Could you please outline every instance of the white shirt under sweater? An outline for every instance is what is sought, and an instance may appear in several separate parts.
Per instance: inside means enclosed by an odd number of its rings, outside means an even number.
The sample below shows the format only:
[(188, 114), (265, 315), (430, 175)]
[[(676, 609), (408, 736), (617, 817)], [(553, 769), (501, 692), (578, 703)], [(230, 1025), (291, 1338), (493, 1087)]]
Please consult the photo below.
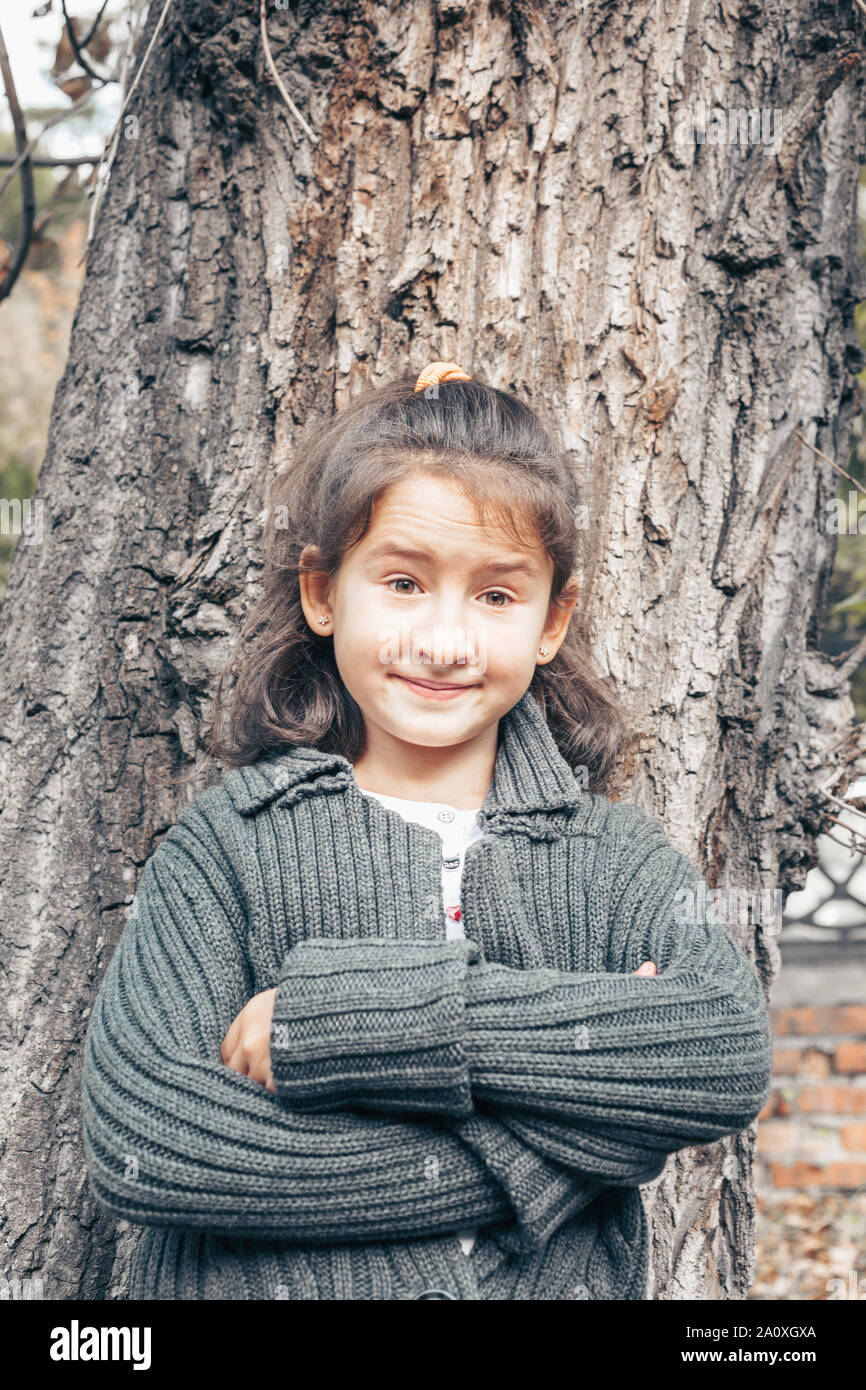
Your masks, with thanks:
[[(361, 789), (365, 795), (374, 796), (385, 806), (401, 815), (406, 820), (418, 823), (439, 833), (443, 841), (442, 882), (443, 888), (443, 903), (446, 910), (446, 935), (448, 939), (465, 937), (462, 920), (452, 920), (446, 909), (459, 906), (465, 852), (469, 845), (482, 837), (483, 832), (477, 821), (477, 813), (480, 808), (460, 809), (443, 803), (423, 802), (400, 798)], [(469, 1255), (476, 1238), (475, 1230), (457, 1232), (464, 1254)]]

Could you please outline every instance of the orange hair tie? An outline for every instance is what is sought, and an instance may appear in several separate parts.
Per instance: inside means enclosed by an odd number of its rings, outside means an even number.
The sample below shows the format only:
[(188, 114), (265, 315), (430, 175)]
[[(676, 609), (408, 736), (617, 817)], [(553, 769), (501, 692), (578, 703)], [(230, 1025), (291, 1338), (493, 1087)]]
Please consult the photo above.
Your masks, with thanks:
[(472, 379), (458, 364), (451, 362), (434, 362), (426, 367), (418, 377), (414, 390), (418, 392), (428, 387), (445, 381), (458, 380), (464, 380), (471, 381)]

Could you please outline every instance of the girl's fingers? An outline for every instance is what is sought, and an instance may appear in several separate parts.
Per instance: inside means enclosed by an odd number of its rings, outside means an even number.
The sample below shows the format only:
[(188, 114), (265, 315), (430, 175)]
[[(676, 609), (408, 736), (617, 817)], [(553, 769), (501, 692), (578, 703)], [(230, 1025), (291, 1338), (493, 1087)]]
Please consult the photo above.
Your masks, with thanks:
[(631, 973), (646, 976), (655, 976), (657, 973), (657, 968), (653, 961), (645, 961), (638, 969)]
[(250, 1058), (243, 1045), (239, 1043), (226, 1065), (240, 1074), (249, 1076), (253, 1080), (275, 1092), (272, 1073), (270, 1069), (269, 1058), (258, 1057)]
[(269, 1059), (258, 1054), (252, 1061), (247, 1074), (249, 1075), (250, 1079), (265, 1087), (270, 1076)]
[(235, 1048), (239, 1025), (239, 1016), (234, 1019), (230, 1026), (222, 1042), (220, 1050), (222, 1060), (225, 1062), (227, 1058), (231, 1056)]

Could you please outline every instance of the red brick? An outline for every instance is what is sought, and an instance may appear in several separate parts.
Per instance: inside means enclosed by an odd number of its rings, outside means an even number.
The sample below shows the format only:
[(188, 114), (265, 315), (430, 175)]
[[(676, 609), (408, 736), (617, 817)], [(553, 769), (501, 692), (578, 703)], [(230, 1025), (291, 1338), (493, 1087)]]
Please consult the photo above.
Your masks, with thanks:
[(779, 1188), (787, 1187), (800, 1188), (822, 1183), (824, 1179), (824, 1170), (819, 1167), (800, 1161), (789, 1164), (778, 1162), (770, 1163), (770, 1169), (773, 1185)]
[(866, 1161), (839, 1161), (828, 1164), (825, 1170), (825, 1184), (840, 1189), (855, 1189), (861, 1187), (866, 1181)]
[(831, 1058), (829, 1054), (814, 1048), (802, 1049), (799, 1070), (799, 1075), (810, 1077), (822, 1078), (830, 1075), (831, 1069)]
[(797, 1036), (816, 1035), (824, 1032), (823, 1010), (813, 1007), (776, 1008), (772, 1012), (773, 1033), (777, 1036)]
[(773, 1051), (773, 1071), (776, 1076), (812, 1076), (819, 1077), (830, 1076), (830, 1056), (816, 1047), (779, 1047)]
[(866, 1006), (860, 1005), (848, 1005), (826, 1009), (827, 1023), (824, 1031), (833, 1034), (843, 1034), (848, 1033), (866, 1036)]
[(773, 1052), (773, 1072), (777, 1074), (797, 1074), (800, 1066), (801, 1050), (792, 1048), (777, 1048)]
[(866, 1153), (866, 1122), (843, 1125), (840, 1130), (843, 1147), (848, 1150), (859, 1153)]
[(855, 1115), (866, 1114), (866, 1087), (838, 1084), (805, 1086), (800, 1090), (796, 1098), (797, 1108), (802, 1112), (824, 1114), (846, 1114)]
[[(821, 1078), (829, 1076), (831, 1071), (831, 1055), (817, 1048), (808, 1047), (804, 1048), (774, 1048), (773, 1071), (776, 1075), (788, 1075)], [(839, 1047), (856, 1046), (860, 1044), (840, 1044)]]
[(861, 1073), (866, 1072), (866, 1041), (841, 1042), (836, 1048), (834, 1055), (834, 1070), (838, 1073)]
[(866, 1184), (866, 1161), (833, 1161), (822, 1167), (802, 1161), (796, 1161), (789, 1164), (774, 1162), (769, 1165), (773, 1185), (777, 1188), (801, 1188), (815, 1186), (845, 1190), (854, 1190)]

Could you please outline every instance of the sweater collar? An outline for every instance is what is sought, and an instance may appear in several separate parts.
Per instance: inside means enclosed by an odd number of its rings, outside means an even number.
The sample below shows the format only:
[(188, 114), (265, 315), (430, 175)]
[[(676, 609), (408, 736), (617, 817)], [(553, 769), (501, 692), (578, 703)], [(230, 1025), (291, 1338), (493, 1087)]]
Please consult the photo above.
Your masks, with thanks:
[[(491, 785), (480, 810), (488, 817), (500, 813), (515, 814), (556, 810), (577, 805), (587, 794), (560, 752), (539, 705), (529, 689), (500, 721), (500, 733)], [(251, 765), (228, 772), (223, 783), (237, 811), (248, 815), (281, 796), (292, 802), (303, 796), (344, 788), (355, 780), (353, 764), (342, 755), (308, 746), (272, 751)]]

